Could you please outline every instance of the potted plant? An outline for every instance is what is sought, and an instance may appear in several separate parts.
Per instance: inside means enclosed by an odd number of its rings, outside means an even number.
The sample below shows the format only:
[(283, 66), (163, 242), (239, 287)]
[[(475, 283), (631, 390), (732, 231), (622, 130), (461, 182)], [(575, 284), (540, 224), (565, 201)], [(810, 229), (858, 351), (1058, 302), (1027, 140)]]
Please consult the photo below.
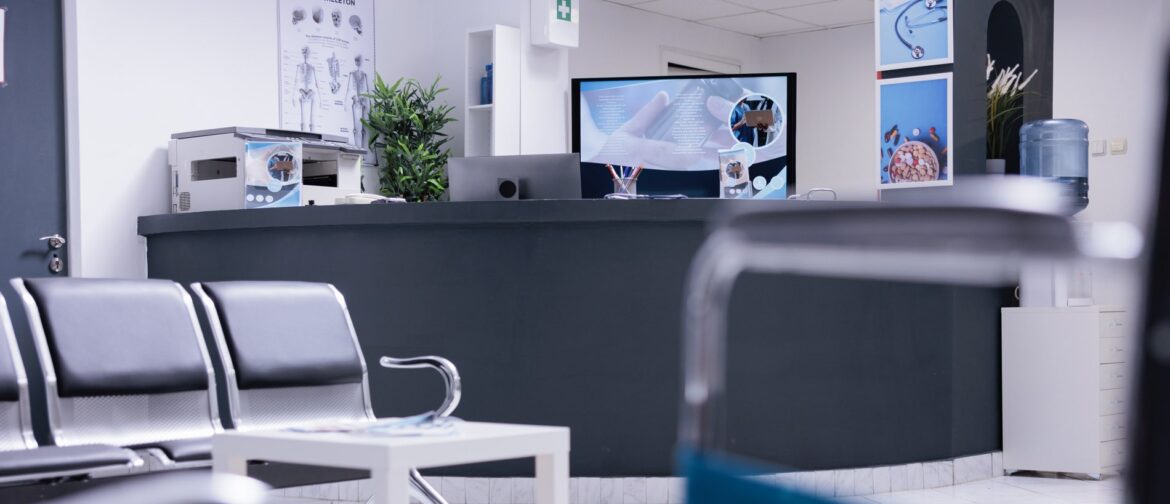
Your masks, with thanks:
[(371, 102), (370, 114), (361, 122), (370, 132), (369, 149), (380, 157), (380, 178), (382, 195), (398, 196), (412, 202), (437, 201), (443, 196), (447, 188), (446, 164), (451, 150), (446, 147), (451, 138), (442, 130), (455, 119), (450, 116), (453, 109), (452, 105), (435, 103), (438, 96), (448, 89), (439, 87), (439, 77), (428, 88), (414, 79), (400, 79), (388, 87), (381, 77), (377, 74), (373, 91), (365, 95)]
[[(986, 133), (987, 169), (988, 174), (1003, 174), (1006, 170), (1005, 153), (1014, 146), (1007, 145), (1012, 131), (1018, 129), (1022, 120), (1021, 112), (1023, 108), (1024, 89), (1038, 73), (1035, 69), (1025, 80), (1018, 64), (1010, 68), (1001, 69), (995, 73), (995, 62), (987, 55), (986, 79), (988, 83), (987, 102), (987, 129)], [(995, 74), (995, 80), (991, 78)]]

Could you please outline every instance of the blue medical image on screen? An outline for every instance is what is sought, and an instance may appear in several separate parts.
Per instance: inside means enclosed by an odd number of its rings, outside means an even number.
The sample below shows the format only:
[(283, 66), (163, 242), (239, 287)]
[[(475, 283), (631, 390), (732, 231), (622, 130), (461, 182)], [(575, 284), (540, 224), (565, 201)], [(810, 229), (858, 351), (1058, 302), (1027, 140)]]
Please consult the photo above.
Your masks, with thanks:
[[(719, 151), (744, 142), (754, 148), (756, 161), (749, 171), (774, 193), (779, 186), (787, 196), (789, 172), (789, 144), (793, 135), (790, 110), (794, 81), (792, 73), (761, 76), (713, 76), (709, 77), (591, 80), (575, 81), (575, 103), (574, 146), (582, 157), (584, 197), (599, 197), (614, 190), (606, 165), (645, 167), (637, 182), (638, 192), (646, 194), (683, 194), (701, 197), (717, 197), (719, 193)], [(784, 175), (785, 181), (772, 181), (778, 175)]]

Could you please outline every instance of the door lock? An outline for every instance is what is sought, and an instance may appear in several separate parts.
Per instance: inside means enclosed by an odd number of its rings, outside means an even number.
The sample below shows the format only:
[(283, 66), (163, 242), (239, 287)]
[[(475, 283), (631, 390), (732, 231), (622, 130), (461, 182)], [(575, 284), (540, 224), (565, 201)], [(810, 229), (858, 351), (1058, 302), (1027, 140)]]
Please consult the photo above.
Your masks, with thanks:
[(67, 240), (58, 234), (53, 234), (53, 235), (42, 237), (38, 240), (42, 241), (46, 241), (50, 249), (54, 250), (59, 249), (65, 245)]
[(52, 258), (50, 259), (48, 267), (50, 272), (54, 274), (58, 274), (62, 272), (63, 268), (63, 261), (57, 254), (53, 254)]

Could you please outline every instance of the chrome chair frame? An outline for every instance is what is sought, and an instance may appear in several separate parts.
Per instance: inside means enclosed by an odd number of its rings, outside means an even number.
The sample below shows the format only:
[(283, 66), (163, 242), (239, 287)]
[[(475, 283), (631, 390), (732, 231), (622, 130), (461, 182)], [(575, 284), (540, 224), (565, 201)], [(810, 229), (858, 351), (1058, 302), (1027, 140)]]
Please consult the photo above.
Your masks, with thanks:
[[(727, 312), (734, 284), (743, 273), (794, 274), (827, 277), (916, 282), (944, 282), (980, 286), (996, 286), (1017, 279), (1021, 267), (1034, 261), (1059, 261), (1079, 259), (1133, 259), (1141, 252), (1140, 236), (1128, 224), (1105, 225), (1079, 233), (1067, 218), (1060, 216), (1049, 190), (1029, 182), (1022, 184), (1015, 182), (999, 188), (1005, 193), (996, 206), (980, 208), (974, 198), (953, 197), (947, 206), (920, 208), (924, 212), (941, 209), (970, 212), (973, 217), (999, 216), (995, 223), (1011, 222), (1012, 217), (1031, 221), (1000, 236), (1001, 240), (990, 246), (964, 248), (964, 229), (947, 236), (912, 236), (919, 248), (899, 246), (894, 239), (889, 241), (828, 237), (839, 230), (823, 230), (820, 237), (790, 237), (786, 240), (760, 240), (733, 226), (717, 226), (699, 250), (689, 272), (684, 308), (684, 386), (679, 428), (679, 446), (700, 451), (720, 451), (725, 445), (721, 408), (725, 392)], [(774, 212), (747, 212), (727, 218), (725, 224), (745, 215), (766, 216)], [(1054, 232), (1039, 237), (1028, 234), (1044, 226)], [(800, 211), (774, 211), (796, 220), (801, 218)], [(894, 205), (869, 205), (861, 208), (879, 212)], [(987, 250), (1000, 245), (1003, 250)]]
[[(218, 309), (214, 301), (204, 288), (202, 283), (197, 282), (190, 285), (191, 290), (199, 298), (207, 318), (223, 367), (229, 407), (229, 416), (235, 430), (245, 431), (267, 428), (276, 428), (302, 424), (295, 419), (279, 424), (264, 424), (250, 425), (251, 420), (244, 412), (248, 405), (247, 398), (243, 397), (237, 381), (237, 374)], [(355, 410), (348, 413), (345, 417), (356, 419), (372, 421), (376, 419), (372, 407), (369, 391), (367, 367), (364, 358), (360, 358), (362, 377), (360, 385), (361, 404)], [(358, 356), (363, 355), (347, 308), (343, 297), (337, 289), (329, 285), (343, 311), (352, 341)]]
[[(246, 400), (242, 396), (236, 377), (236, 372), (220, 315), (216, 303), (199, 281), (190, 285), (191, 289), (200, 300), (207, 318), (223, 365), (229, 405), (229, 414), (235, 428), (244, 431), (257, 428), (271, 428), (271, 425), (252, 427), (242, 413), (246, 407)], [(414, 369), (429, 368), (437, 370), (444, 379), (446, 393), (444, 400), (435, 412), (437, 418), (449, 417), (461, 401), (461, 379), (455, 365), (447, 359), (436, 356), (424, 356), (405, 358), (382, 356), (379, 362), (382, 367), (398, 369)], [(344, 297), (336, 287), (327, 283), (344, 315), (350, 336), (361, 365), (362, 373), (361, 381), (363, 421), (372, 422), (378, 420), (373, 412), (369, 391), (368, 372), (363, 353)], [(446, 500), (428, 483), (417, 470), (411, 469), (411, 486), (416, 496), (436, 504), (446, 504)], [(304, 424), (294, 421), (287, 425)]]
[(17, 407), (19, 409), (17, 418), (19, 425), (20, 436), (23, 441), (23, 449), (29, 449), (38, 447), (34, 434), (31, 419), (31, 408), (29, 396), (29, 389), (27, 376), (15, 335), (6, 301), (0, 294), (0, 331), (3, 335), (14, 365), (19, 396)]
[[(0, 454), (39, 449), (33, 430), (31, 416), (31, 408), (27, 375), (16, 339), (5, 297), (0, 294), (0, 332), (9, 351), (17, 380), (18, 396), (17, 404), (18, 412), (17, 419), (19, 434), (22, 446), (5, 444)], [(107, 471), (115, 471), (143, 467), (144, 461), (136, 455), (128, 465), (116, 465), (83, 470), (78, 470), (37, 473), (16, 476), (0, 477), (0, 486), (31, 481), (48, 480), (80, 476)]]
[[(21, 277), (9, 281), (22, 300), (28, 319), (38, 358), (44, 374), (50, 438), (56, 446), (71, 446), (87, 444), (107, 444), (121, 446), (129, 446), (157, 442), (210, 436), (223, 430), (219, 417), (214, 370), (194, 308), (192, 299), (182, 286), (172, 282), (184, 302), (198, 345), (207, 375), (208, 387), (206, 391), (192, 391), (176, 393), (191, 395), (206, 394), (207, 416), (196, 420), (178, 430), (167, 432), (141, 425), (134, 437), (94, 434), (74, 434), (69, 426), (64, 425), (63, 409), (66, 402), (72, 402), (78, 398), (62, 399), (58, 393), (57, 378), (38, 304)], [(169, 470), (210, 466), (210, 461), (175, 462), (163, 450), (156, 448), (141, 449)], [(142, 396), (85, 398), (112, 402), (120, 400), (149, 399), (162, 393)]]

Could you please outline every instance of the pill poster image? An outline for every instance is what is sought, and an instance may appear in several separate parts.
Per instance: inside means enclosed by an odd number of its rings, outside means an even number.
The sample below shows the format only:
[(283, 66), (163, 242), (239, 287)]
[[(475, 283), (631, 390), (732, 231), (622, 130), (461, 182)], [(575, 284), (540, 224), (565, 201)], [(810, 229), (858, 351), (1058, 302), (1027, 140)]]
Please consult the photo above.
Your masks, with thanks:
[(876, 132), (878, 151), (878, 189), (889, 189), (915, 187), (948, 186), (953, 184), (953, 151), (949, 143), (949, 136), (953, 128), (953, 114), (952, 75), (948, 73), (879, 81), (877, 85), (878, 123)]
[(875, 18), (876, 66), (879, 71), (946, 64), (953, 63), (953, 30), (954, 22), (949, 4), (954, 0), (874, 0)]

